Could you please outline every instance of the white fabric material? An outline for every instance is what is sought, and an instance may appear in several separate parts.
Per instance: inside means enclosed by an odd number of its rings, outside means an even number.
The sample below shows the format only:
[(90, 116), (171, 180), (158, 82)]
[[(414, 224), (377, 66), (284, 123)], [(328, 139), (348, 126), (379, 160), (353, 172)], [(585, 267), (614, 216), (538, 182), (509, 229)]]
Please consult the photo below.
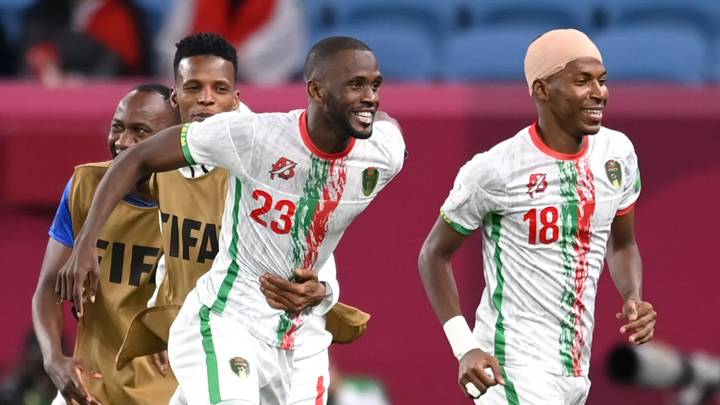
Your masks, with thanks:
[[(476, 156), (461, 168), (451, 192), (441, 209), (442, 215), (450, 225), (464, 232), (481, 228), (483, 233), (483, 262), (485, 286), (476, 314), (474, 333), (484, 351), (494, 353), (498, 343), (504, 342), (505, 363), (514, 366), (535, 365), (553, 374), (588, 374), (594, 319), (595, 295), (604, 260), (611, 224), (617, 212), (632, 205), (638, 197), (640, 189), (637, 161), (632, 144), (624, 134), (605, 128), (585, 140), (590, 143), (585, 154), (573, 160), (563, 160), (549, 155), (532, 141), (530, 129), (526, 128), (513, 137)], [(623, 184), (614, 187), (605, 168), (611, 160), (620, 164)], [(583, 217), (588, 219), (587, 241), (583, 240), (578, 224)], [(499, 321), (504, 323), (503, 340), (496, 339)], [(493, 233), (493, 218), (499, 220)], [(574, 177), (578, 185), (569, 184)]]
[[(401, 169), (404, 158), (404, 142), (398, 128), (387, 122), (375, 123), (372, 137), (366, 140), (357, 140), (347, 156), (332, 161), (318, 156), (304, 143), (300, 128), (301, 109), (288, 113), (254, 114), (222, 113), (190, 126), (187, 132), (187, 149), (195, 162), (229, 168), (232, 176), (223, 221), (219, 252), (210, 271), (198, 281), (196, 289), (202, 302), (209, 307), (215, 302), (231, 267), (236, 263), (237, 276), (228, 295), (224, 313), (246, 326), (253, 335), (271, 345), (301, 347), (304, 341), (302, 324), (306, 313), (291, 320), (290, 330), (284, 313), (269, 307), (259, 289), (258, 278), (266, 272), (290, 279), (294, 270), (309, 260), (313, 268), (322, 268), (335, 248), (345, 230), (356, 216), (360, 214)], [(377, 184), (368, 196), (363, 194), (363, 173), (372, 168), (379, 172)], [(271, 172), (288, 163), (288, 178), (284, 179)], [(229, 250), (236, 230), (236, 256)], [(325, 221), (312, 213), (321, 210), (328, 215)], [(314, 217), (312, 225), (300, 223)]]
[(287, 404), (290, 405), (316, 405), (318, 397), (320, 397), (323, 405), (327, 403), (329, 383), (330, 383), (328, 350), (326, 349), (321, 352), (305, 356), (296, 349), (293, 359), (293, 368), (290, 391)]
[[(220, 396), (222, 401), (241, 400), (253, 404), (266, 404), (285, 404), (291, 383), (291, 374), (293, 366), (293, 352), (283, 350), (270, 346), (253, 338), (244, 327), (230, 318), (210, 311), (208, 324), (211, 335), (212, 346), (216, 359), (215, 364), (210, 364), (204, 346), (208, 345), (208, 338), (201, 335), (201, 322), (199, 314), (202, 304), (193, 290), (187, 297), (179, 314), (171, 328), (168, 349), (170, 364), (181, 387), (184, 400), (193, 405), (210, 404), (208, 368), (215, 367), (217, 371)], [(235, 373), (231, 366), (231, 361), (243, 358), (247, 363), (247, 372)]]

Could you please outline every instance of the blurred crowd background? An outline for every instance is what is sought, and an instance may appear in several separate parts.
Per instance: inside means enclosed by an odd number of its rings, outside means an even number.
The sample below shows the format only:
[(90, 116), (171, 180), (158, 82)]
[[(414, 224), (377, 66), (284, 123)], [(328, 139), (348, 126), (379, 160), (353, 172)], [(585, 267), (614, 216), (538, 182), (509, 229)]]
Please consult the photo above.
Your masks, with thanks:
[(688, 85), (717, 84), (720, 78), (720, 1), (709, 0), (364, 0), (1, 0), (0, 8), (2, 60), (0, 70), (3, 75), (39, 79), (48, 84), (55, 84), (63, 78), (139, 76), (169, 76), (174, 42), (190, 33), (204, 31), (221, 33), (240, 50), (240, 77), (247, 83), (273, 85), (297, 79), (305, 51), (318, 39), (331, 34), (345, 34), (362, 38), (377, 52), (387, 78), (405, 81), (513, 81), (522, 79), (521, 59), (529, 41), (546, 30), (558, 27), (576, 27), (590, 34), (602, 50), (613, 80), (680, 83)]
[[(196, 32), (219, 32), (238, 48), (241, 99), (256, 111), (284, 111), (305, 106), (307, 101), (300, 75), (304, 55), (314, 42), (328, 35), (352, 35), (373, 47), (386, 80), (381, 105), (402, 122), (410, 156), (401, 175), (348, 231), (336, 254), (343, 300), (374, 314), (366, 336), (351, 346), (333, 347), (335, 391), (335, 405), (436, 404), (466, 404), (455, 382), (457, 365), (421, 287), (416, 267), (417, 253), (460, 166), (475, 154), (512, 135), (535, 119), (535, 111), (524, 84), (522, 61), (529, 42), (551, 28), (576, 27), (588, 33), (600, 47), (608, 72), (611, 97), (606, 116), (606, 126), (626, 132), (635, 144), (643, 176), (643, 191), (637, 211), (638, 237), (646, 271), (644, 293), (658, 310), (657, 345), (639, 353), (624, 346), (614, 315), (622, 304), (607, 274), (602, 277), (598, 294), (589, 404), (714, 404), (720, 383), (719, 272), (717, 254), (720, 190), (720, 0), (0, 0), (0, 240), (0, 291), (6, 314), (0, 326), (0, 404), (46, 404), (55, 390), (45, 377), (30, 325), (30, 304), (50, 224), (63, 188), (76, 163), (108, 160), (105, 138), (116, 103), (136, 83), (154, 81), (171, 86), (173, 46), (181, 37)], [(464, 313), (471, 320), (483, 286), (479, 235), (474, 236), (455, 263)], [(67, 327), (70, 351), (74, 324)]]

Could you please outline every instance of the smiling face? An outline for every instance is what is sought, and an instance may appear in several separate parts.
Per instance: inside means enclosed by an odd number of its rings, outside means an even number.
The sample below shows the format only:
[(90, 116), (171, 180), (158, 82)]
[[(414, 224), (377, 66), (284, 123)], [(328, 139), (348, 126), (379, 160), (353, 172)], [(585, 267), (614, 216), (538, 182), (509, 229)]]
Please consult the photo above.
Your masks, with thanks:
[(159, 93), (134, 90), (123, 98), (119, 104), (113, 117), (108, 138), (108, 145), (113, 158), (129, 147), (151, 136), (158, 131), (176, 123), (176, 112), (164, 98)]
[(215, 114), (235, 110), (239, 105), (239, 93), (235, 88), (235, 71), (232, 63), (220, 57), (211, 55), (199, 55), (185, 58), (179, 62), (175, 82), (175, 86), (171, 99), (177, 105), (183, 123), (201, 121)]
[(603, 63), (593, 58), (581, 58), (568, 63), (564, 69), (544, 80), (547, 93), (547, 102), (550, 111), (556, 118), (561, 127), (568, 133), (577, 136), (596, 134), (600, 129), (603, 116), (603, 112), (608, 100), (608, 90), (606, 86), (606, 79), (607, 73)]
[(375, 114), (379, 105), (379, 90), (383, 80), (375, 57), (371, 51), (363, 50), (342, 50), (329, 57), (326, 62), (322, 73), (317, 80), (324, 93), (322, 105), (331, 124), (338, 133), (360, 139), (368, 139), (372, 134), (372, 126)]

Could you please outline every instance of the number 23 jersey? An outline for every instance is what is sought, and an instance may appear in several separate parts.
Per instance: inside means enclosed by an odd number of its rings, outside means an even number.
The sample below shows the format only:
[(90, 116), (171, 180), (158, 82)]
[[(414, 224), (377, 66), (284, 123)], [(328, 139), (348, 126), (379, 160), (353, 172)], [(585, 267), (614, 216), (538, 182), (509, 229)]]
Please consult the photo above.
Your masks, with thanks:
[(403, 138), (398, 128), (388, 121), (375, 121), (371, 138), (364, 140), (351, 138), (346, 150), (333, 154), (324, 153), (313, 144), (308, 133), (306, 111), (296, 110), (288, 113), (223, 113), (183, 127), (181, 142), (188, 163), (204, 163), (229, 169), (231, 174), (223, 219), (219, 253), (210, 271), (198, 281), (197, 289), (201, 302), (219, 314), (225, 312), (245, 326), (253, 335), (269, 344), (288, 349), (296, 347), (295, 336), (304, 319), (305, 315), (296, 316), (272, 309), (260, 291), (259, 277), (267, 272), (290, 280), (297, 268), (320, 269), (335, 248), (345, 230), (402, 168), (405, 150)]
[(557, 375), (587, 375), (594, 318), (595, 295), (613, 219), (630, 211), (640, 192), (640, 180), (636, 157), (632, 144), (624, 134), (603, 127), (594, 135), (584, 137), (582, 150), (573, 156), (556, 152), (544, 145), (534, 124), (484, 153), (479, 154), (461, 168), (451, 192), (440, 212), (447, 223), (460, 233), (467, 234), (482, 226), (485, 288), (476, 315), (475, 335), (479, 338), (483, 349), (495, 354), (503, 365), (535, 365)]

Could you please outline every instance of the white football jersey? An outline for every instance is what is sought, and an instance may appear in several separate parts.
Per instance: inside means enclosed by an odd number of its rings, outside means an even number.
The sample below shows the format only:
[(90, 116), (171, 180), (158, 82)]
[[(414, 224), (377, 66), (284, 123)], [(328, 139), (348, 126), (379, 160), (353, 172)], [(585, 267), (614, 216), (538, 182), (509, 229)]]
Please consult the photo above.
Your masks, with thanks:
[(203, 304), (217, 313), (224, 313), (236, 319), (258, 338), (272, 345), (288, 349), (301, 345), (302, 334), (297, 334), (307, 314), (295, 315), (272, 309), (260, 291), (259, 277), (268, 272), (291, 280), (294, 270), (301, 268), (320, 269), (333, 251), (350, 223), (399, 172), (403, 164), (405, 147), (400, 130), (388, 121), (374, 122), (372, 136), (366, 140), (351, 140), (346, 150), (335, 154), (322, 153), (312, 142), (307, 131), (306, 111), (296, 110), (288, 113), (271, 113), (263, 114), (231, 112), (218, 114), (199, 123), (188, 124), (183, 127), (181, 142), (186, 159), (191, 164), (202, 163), (229, 169), (231, 176), (222, 225), (219, 252), (210, 271), (198, 281), (196, 289)]
[(494, 354), (501, 363), (515, 366), (534, 365), (558, 375), (587, 375), (594, 319), (594, 302), (613, 218), (629, 211), (638, 197), (641, 188), (636, 156), (632, 144), (624, 134), (604, 127), (595, 135), (585, 137), (582, 150), (574, 156), (551, 151), (542, 141), (534, 124), (484, 153), (478, 154), (461, 168), (451, 192), (441, 209), (441, 216), (458, 232), (467, 234), (482, 226), (485, 288), (477, 312), (474, 332), (484, 350)]

